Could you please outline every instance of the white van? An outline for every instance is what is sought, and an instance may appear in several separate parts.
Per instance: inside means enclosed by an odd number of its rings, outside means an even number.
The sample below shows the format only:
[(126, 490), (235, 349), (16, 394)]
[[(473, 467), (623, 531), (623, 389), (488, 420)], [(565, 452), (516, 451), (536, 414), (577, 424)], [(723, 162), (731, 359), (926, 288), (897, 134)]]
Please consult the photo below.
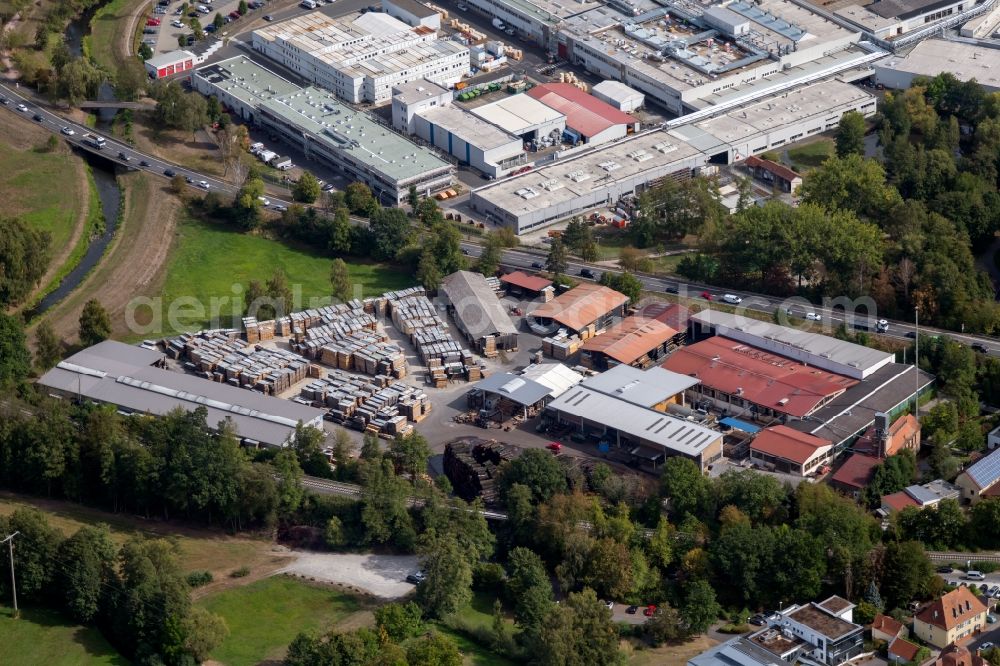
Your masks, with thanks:
[(739, 305), (742, 301), (742, 298), (736, 295), (727, 293), (723, 295), (722, 300), (727, 303)]
[(985, 576), (982, 572), (974, 570), (970, 570), (966, 572), (965, 577), (968, 580), (978, 580), (980, 581), (985, 580)]
[(318, 5), (315, 0), (302, 0), (299, 6), (307, 9), (316, 9)]

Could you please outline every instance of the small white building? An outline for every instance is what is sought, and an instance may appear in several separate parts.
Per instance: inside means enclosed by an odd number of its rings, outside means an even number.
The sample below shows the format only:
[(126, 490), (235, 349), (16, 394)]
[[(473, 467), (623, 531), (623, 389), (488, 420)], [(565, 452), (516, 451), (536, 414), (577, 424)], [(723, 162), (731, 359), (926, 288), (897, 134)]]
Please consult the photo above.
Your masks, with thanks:
[(144, 65), (149, 76), (154, 79), (162, 78), (183, 72), (192, 69), (197, 62), (196, 57), (193, 53), (185, 50), (176, 50), (170, 52), (154, 56), (145, 61)]
[(453, 99), (453, 93), (447, 88), (426, 79), (422, 79), (397, 85), (393, 87), (392, 108), (392, 120), (394, 129), (407, 134), (415, 134), (414, 119), (417, 113), (433, 108), (450, 105)]
[(384, 12), (413, 27), (420, 26), (434, 30), (440, 30), (440, 13), (415, 0), (382, 0), (381, 5)]
[(560, 137), (566, 126), (566, 116), (528, 95), (520, 94), (472, 109), (471, 113), (526, 141), (539, 140), (549, 137)]
[(415, 134), (429, 143), (455, 157), (461, 162), (469, 165), (492, 178), (497, 178), (524, 164), (526, 160), (523, 143), (521, 139), (462, 109), (451, 106), (428, 108), (414, 117)]
[(591, 88), (592, 95), (623, 112), (630, 113), (643, 106), (645, 99), (644, 94), (620, 82), (612, 80), (605, 80)]

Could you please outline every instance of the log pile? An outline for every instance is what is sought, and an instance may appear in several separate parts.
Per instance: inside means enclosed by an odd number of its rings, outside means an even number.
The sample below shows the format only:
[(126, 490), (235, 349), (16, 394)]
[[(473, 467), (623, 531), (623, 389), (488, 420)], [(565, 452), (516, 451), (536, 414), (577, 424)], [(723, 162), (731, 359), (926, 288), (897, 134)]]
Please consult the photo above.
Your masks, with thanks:
[(469, 437), (455, 440), (446, 445), (443, 463), (445, 474), (451, 483), (456, 494), (468, 501), (481, 497), (486, 504), (494, 504), (497, 500), (496, 479), (503, 462), (514, 459), (521, 453), (521, 449), (492, 440)]

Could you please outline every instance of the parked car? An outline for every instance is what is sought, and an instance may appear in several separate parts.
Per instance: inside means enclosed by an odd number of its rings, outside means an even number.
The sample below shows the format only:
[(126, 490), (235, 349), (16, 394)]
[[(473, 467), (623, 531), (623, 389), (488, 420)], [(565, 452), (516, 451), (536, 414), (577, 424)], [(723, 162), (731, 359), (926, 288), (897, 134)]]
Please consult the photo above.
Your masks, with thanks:
[(657, 605), (649, 605), (643, 610), (643, 615), (647, 617), (651, 617), (655, 615), (657, 611)]
[(631, 605), (626, 608), (626, 613), (632, 615), (636, 614), (638, 610), (638, 606), (634, 605)]
[(804, 315), (806, 319), (812, 321), (821, 321), (822, 319), (821, 315), (815, 312), (808, 312)]
[(579, 276), (589, 279), (596, 279), (596, 275), (591, 269), (586, 268), (579, 270)]
[(406, 576), (406, 582), (408, 582), (416, 585), (422, 583), (426, 578), (426, 573), (422, 571), (417, 571), (410, 574)]
[(170, 23), (173, 27), (181, 29), (184, 28), (184, 24), (179, 20), (175, 20)]
[(562, 444), (558, 442), (553, 441), (546, 445), (546, 448), (555, 453), (559, 453), (561, 450)]
[(988, 614), (987, 617), (987, 623), (988, 623), (992, 624), (997, 622), (997, 618), (996, 616), (992, 614)]
[(982, 572), (975, 570), (970, 570), (965, 573), (965, 580), (976, 580), (980, 581), (985, 580), (985, 576)]
[(210, 34), (215, 32), (216, 28), (214, 24), (209, 24), (203, 27), (203, 32), (208, 33)]
[(603, 605), (609, 610), (613, 610), (614, 606), (614, 602), (609, 600), (607, 601), (602, 601)]
[(722, 300), (727, 303), (732, 304), (739, 304), (742, 302), (742, 298), (737, 295), (728, 293), (723, 295)]
[(985, 652), (992, 649), (994, 647), (994, 643), (990, 642), (991, 641), (986, 641), (979, 646), (979, 652)]
[(757, 614), (748, 618), (748, 623), (755, 626), (766, 626), (767, 622), (763, 615)]
[(65, 126), (60, 129), (61, 133), (68, 136), (72, 136), (75, 135), (75, 132), (71, 127)]
[(328, 183), (322, 186), (322, 191), (326, 192), (331, 191), (335, 189), (335, 187), (332, 183)]
[(947, 574), (953, 573), (954, 569), (949, 566), (941, 566), (936, 568), (936, 573)]
[(9, 104), (9, 100), (8, 99), (4, 97), (0, 97), (0, 104), (7, 105)]
[(988, 354), (990, 349), (983, 344), (978, 342), (970, 344), (971, 349), (975, 352), (983, 354)]
[(996, 598), (1000, 598), (1000, 585), (995, 585), (990, 588), (988, 592), (989, 596)]

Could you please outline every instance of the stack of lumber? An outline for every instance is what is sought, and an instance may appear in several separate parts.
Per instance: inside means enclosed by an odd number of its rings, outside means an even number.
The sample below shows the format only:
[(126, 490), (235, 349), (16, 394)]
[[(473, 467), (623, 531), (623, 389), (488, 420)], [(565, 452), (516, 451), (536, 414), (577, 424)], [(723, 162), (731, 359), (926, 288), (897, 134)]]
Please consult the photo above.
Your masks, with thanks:
[(420, 422), (431, 410), (431, 404), (426, 393), (414, 387), (385, 376), (366, 378), (334, 370), (325, 377), (311, 382), (302, 389), (301, 398), (315, 406), (328, 409), (329, 418), (337, 423), (363, 431), (390, 437), (408, 434), (412, 429), (411, 422)]
[(179, 350), (178, 358), (187, 361), (202, 377), (234, 386), (258, 391), (270, 395), (276, 395), (291, 388), (294, 384), (307, 378), (310, 372), (310, 364), (306, 359), (290, 351), (247, 346), (237, 337), (230, 332), (209, 331), (196, 334), (185, 334), (166, 342), (171, 354)]
[(276, 331), (276, 325), (275, 320), (259, 321), (254, 317), (244, 317), (242, 321), (245, 332), (246, 339), (249, 344), (253, 344), (274, 339)]
[(449, 442), (446, 446), (443, 462), (443, 469), (457, 495), (468, 501), (481, 497), (486, 505), (494, 504), (497, 500), (496, 481), (502, 463), (520, 456), (521, 448), (500, 443), (495, 440), (486, 440), (474, 437), (466, 437)]
[(428, 367), (429, 379), (434, 386), (443, 388), (448, 379), (461, 378), (468, 380), (482, 379), (482, 371), (472, 354), (454, 339), (446, 323), (442, 320), (433, 304), (426, 296), (422, 286), (385, 294), (393, 325), (410, 339), (422, 363)]
[(576, 335), (569, 335), (565, 333), (561, 333), (550, 337), (544, 338), (542, 342), (542, 351), (546, 355), (559, 360), (567, 360), (577, 353), (584, 343), (583, 339)]
[(499, 278), (495, 276), (487, 276), (486, 281), (488, 285), (498, 296), (498, 297), (502, 295), (503, 291), (503, 286)]

